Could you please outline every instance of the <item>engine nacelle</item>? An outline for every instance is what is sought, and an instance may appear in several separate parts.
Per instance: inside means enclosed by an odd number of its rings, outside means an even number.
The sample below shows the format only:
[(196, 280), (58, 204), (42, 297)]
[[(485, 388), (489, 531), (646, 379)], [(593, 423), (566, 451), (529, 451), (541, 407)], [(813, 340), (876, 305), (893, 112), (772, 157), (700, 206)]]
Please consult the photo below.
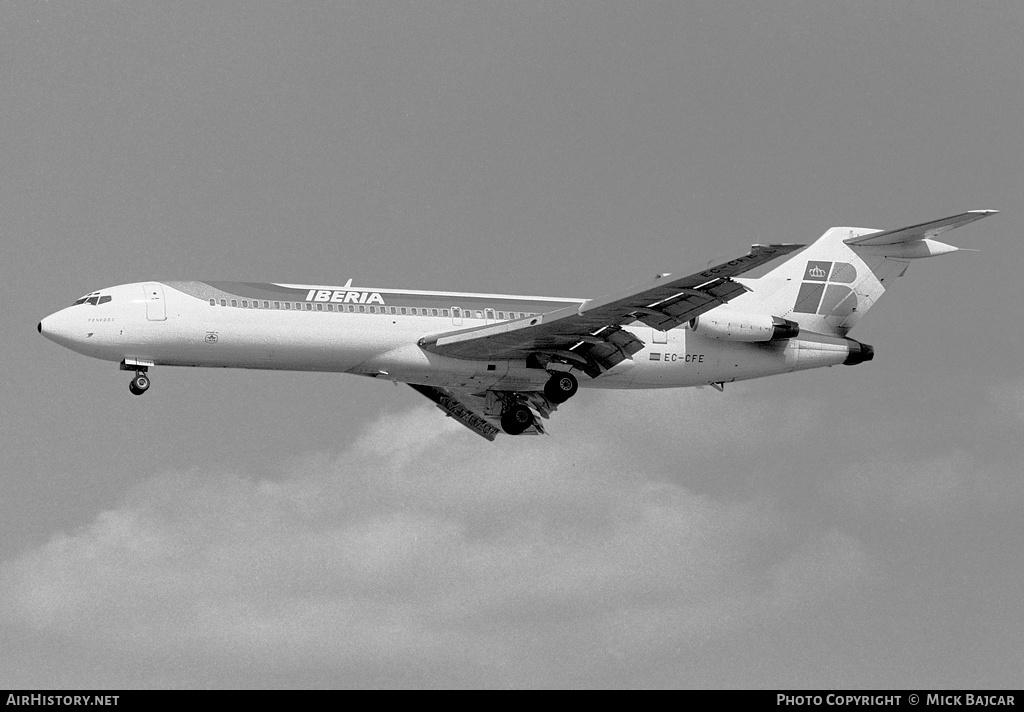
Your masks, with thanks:
[(723, 311), (719, 313), (709, 312), (690, 320), (689, 325), (692, 332), (711, 338), (736, 341), (753, 342), (764, 342), (797, 337), (800, 330), (798, 324), (790, 320), (768, 315)]

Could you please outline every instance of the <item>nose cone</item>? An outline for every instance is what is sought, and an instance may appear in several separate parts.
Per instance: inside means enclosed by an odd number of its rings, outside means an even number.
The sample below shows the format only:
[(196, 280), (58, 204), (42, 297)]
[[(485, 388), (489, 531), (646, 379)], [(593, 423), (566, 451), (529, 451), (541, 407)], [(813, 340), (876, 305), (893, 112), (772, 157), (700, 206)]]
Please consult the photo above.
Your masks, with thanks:
[(72, 318), (67, 314), (67, 310), (62, 310), (46, 317), (39, 322), (37, 329), (42, 336), (63, 346), (70, 347), (82, 337), (75, 332), (81, 330)]
[(37, 325), (37, 329), (39, 333), (48, 339), (54, 340), (54, 331), (53, 327), (54, 315), (50, 315), (41, 320)]

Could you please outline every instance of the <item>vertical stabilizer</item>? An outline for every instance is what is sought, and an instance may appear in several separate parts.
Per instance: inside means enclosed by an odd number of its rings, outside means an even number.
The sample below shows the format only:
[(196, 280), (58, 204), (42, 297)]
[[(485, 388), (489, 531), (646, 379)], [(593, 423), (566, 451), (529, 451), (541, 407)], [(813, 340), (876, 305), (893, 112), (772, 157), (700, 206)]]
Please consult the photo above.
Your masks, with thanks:
[(884, 231), (863, 228), (833, 227), (811, 245), (759, 279), (746, 281), (754, 292), (746, 297), (762, 311), (794, 321), (804, 330), (845, 336), (893, 283), (904, 274), (911, 260), (954, 252), (959, 248), (933, 240), (934, 236), (992, 214), (997, 211), (972, 211), (943, 219), (896, 230)]

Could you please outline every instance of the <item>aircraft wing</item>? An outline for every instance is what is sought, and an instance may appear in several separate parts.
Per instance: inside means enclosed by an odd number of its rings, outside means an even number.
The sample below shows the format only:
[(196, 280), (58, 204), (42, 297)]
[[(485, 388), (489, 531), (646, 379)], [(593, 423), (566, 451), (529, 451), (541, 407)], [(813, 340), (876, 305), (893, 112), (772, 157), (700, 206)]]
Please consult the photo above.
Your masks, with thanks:
[[(493, 442), (501, 429), (494, 423), (499, 421), (498, 417), (488, 415), (486, 394), (475, 394), (467, 389), (445, 388), (416, 384), (408, 384), (414, 389), (434, 402), (440, 410), (460, 423), (488, 440)], [(526, 394), (527, 400), (545, 419), (557, 406), (551, 403), (540, 393)], [(540, 434), (544, 432), (543, 426), (536, 422), (522, 434)]]
[(926, 239), (931, 239), (942, 233), (970, 223), (998, 212), (994, 210), (974, 210), (953, 216), (908, 227), (892, 230), (874, 232), (866, 235), (854, 237), (844, 240), (845, 244), (854, 245), (871, 246), (892, 245)]
[(426, 350), (449, 357), (475, 360), (524, 359), (546, 356), (574, 364), (593, 378), (644, 348), (644, 343), (621, 326), (638, 321), (665, 332), (744, 293), (748, 289), (731, 278), (803, 247), (797, 244), (753, 245), (748, 254), (681, 278), (662, 277), (640, 287), (543, 314), (484, 326), (426, 336), (418, 344)]

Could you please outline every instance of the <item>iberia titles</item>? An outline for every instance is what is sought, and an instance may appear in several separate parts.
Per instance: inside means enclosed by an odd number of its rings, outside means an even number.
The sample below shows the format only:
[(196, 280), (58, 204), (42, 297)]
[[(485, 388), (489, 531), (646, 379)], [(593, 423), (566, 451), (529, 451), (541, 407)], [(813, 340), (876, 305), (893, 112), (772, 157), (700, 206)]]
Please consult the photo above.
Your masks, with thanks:
[(313, 302), (352, 303), (365, 304), (386, 304), (380, 293), (376, 292), (357, 291), (349, 289), (335, 290), (326, 290), (310, 289), (306, 296), (306, 302)]

